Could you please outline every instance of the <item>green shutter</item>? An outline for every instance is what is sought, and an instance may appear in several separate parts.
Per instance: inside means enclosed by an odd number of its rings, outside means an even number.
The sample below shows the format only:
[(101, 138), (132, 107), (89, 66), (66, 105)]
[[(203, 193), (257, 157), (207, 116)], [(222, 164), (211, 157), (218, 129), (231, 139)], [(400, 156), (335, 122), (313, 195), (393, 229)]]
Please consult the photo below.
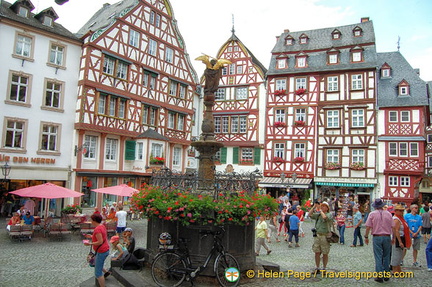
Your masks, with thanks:
[(239, 162), (239, 149), (238, 147), (234, 147), (233, 150), (233, 158), (232, 163), (234, 164), (238, 164)]
[(226, 164), (227, 160), (227, 149), (226, 147), (222, 147), (220, 151), (221, 151), (220, 154), (221, 154), (220, 159), (221, 164)]
[(254, 164), (260, 164), (260, 159), (261, 149), (256, 147), (255, 149), (254, 147)]
[(135, 160), (135, 152), (136, 142), (134, 141), (126, 141), (125, 144), (125, 160)]

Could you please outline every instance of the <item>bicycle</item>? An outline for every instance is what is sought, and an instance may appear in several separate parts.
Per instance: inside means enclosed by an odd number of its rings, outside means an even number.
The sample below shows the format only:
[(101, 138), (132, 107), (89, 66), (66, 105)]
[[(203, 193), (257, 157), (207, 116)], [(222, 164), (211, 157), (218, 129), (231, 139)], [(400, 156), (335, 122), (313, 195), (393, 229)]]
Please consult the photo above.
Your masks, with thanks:
[(213, 246), (206, 258), (204, 264), (196, 267), (192, 265), (187, 244), (188, 239), (182, 238), (179, 239), (179, 246), (183, 245), (180, 247), (169, 249), (164, 245), (162, 249), (154, 258), (151, 268), (151, 272), (154, 282), (161, 287), (173, 287), (180, 286), (185, 280), (190, 282), (193, 287), (193, 281), (203, 271), (207, 268), (210, 261), (216, 255), (214, 263), (214, 271), (220, 286), (227, 286), (231, 287), (238, 286), (240, 277), (240, 268), (238, 263), (234, 256), (226, 252), (222, 243), (222, 238), (225, 230), (222, 228), (218, 231), (209, 231), (211, 230), (200, 231), (201, 239), (209, 235), (213, 235)]

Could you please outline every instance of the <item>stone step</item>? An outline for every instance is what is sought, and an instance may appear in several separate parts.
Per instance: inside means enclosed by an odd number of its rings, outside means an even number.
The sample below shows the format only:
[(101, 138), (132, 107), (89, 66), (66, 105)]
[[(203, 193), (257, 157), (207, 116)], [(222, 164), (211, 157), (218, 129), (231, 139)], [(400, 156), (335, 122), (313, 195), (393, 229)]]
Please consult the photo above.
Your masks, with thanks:
[[(108, 287), (125, 287), (125, 285), (121, 284), (117, 279), (112, 276), (110, 276), (105, 279), (105, 286)], [(81, 287), (97, 287), (100, 285), (98, 285), (96, 280), (95, 277), (92, 277), (87, 280), (83, 282), (78, 286)]]

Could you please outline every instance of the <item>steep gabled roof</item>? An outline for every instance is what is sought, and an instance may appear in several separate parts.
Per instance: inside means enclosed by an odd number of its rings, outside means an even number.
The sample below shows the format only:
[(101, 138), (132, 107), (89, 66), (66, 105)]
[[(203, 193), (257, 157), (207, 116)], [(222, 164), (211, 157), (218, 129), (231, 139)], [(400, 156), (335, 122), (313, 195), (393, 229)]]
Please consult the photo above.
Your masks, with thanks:
[[(378, 86), (378, 106), (381, 107), (417, 106), (429, 106), (426, 82), (422, 80), (415, 69), (413, 69), (400, 52), (389, 52), (385, 53), (377, 53), (377, 63), (379, 70), (385, 63), (391, 67), (391, 77), (381, 78), (380, 72), (378, 75), (379, 79)], [(399, 96), (398, 85), (404, 81), (409, 84), (409, 96)]]

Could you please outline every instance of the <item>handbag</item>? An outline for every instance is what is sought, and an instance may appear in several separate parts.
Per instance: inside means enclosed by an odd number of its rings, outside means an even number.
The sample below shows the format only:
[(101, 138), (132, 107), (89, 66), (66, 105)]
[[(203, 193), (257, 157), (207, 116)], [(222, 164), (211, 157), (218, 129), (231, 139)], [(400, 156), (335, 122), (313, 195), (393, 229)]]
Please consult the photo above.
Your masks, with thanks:
[[(339, 235), (334, 232), (335, 231), (334, 224), (333, 225), (332, 223), (333, 231), (330, 230), (330, 231), (326, 236), (327, 241), (330, 243), (338, 243), (339, 241)], [(329, 224), (331, 222), (328, 222), (328, 226)], [(332, 228), (328, 228), (330, 229)]]
[(103, 246), (104, 240), (103, 243), (96, 248), (95, 252), (92, 251), (92, 245), (90, 245), (90, 250), (88, 254), (86, 259), (89, 264), (90, 267), (94, 267), (95, 265), (96, 255), (97, 251), (102, 244)]
[(278, 219), (278, 223), (282, 223), (283, 221), (282, 217), (279, 217)]

